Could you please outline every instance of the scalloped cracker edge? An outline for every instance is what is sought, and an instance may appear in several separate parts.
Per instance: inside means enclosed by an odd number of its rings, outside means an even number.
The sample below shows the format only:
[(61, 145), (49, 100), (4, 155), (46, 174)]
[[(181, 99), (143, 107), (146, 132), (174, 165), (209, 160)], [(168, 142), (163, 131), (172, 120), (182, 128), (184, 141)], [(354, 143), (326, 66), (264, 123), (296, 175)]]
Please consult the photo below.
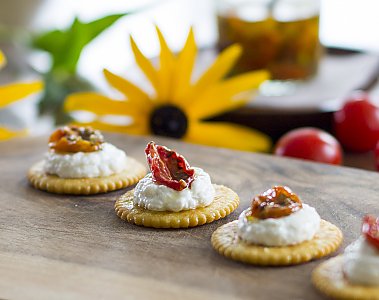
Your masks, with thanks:
[(118, 199), (115, 204), (115, 210), (117, 215), (122, 219), (128, 222), (141, 226), (159, 228), (185, 228), (198, 226), (218, 220), (225, 217), (234, 211), (239, 206), (239, 197), (234, 191), (224, 186), (214, 184), (215, 192), (215, 197), (212, 203), (208, 206), (200, 208), (176, 212), (162, 211), (156, 211), (148, 210), (133, 204), (133, 198), (134, 190), (129, 191)]
[(40, 190), (46, 191), (52, 193), (63, 194), (86, 195), (104, 193), (124, 188), (135, 184), (146, 175), (146, 168), (141, 163), (130, 157), (128, 157), (127, 169), (122, 172), (105, 177), (89, 178), (61, 178), (55, 175), (46, 174), (43, 170), (43, 160), (37, 163), (31, 167), (28, 173), (28, 179), (32, 186)]
[(312, 274), (312, 283), (320, 292), (329, 297), (336, 299), (342, 299), (346, 300), (350, 299), (363, 300), (379, 300), (379, 286), (368, 286), (352, 285), (344, 278), (342, 266), (343, 264), (343, 258), (341, 254), (324, 262), (317, 267), (315, 269)]
[(325, 220), (321, 220), (320, 228), (313, 239), (296, 245), (279, 247), (269, 247), (258, 245), (248, 244), (239, 239), (237, 232), (238, 225), (238, 219), (220, 227), (212, 234), (211, 241), (213, 248), (220, 254), (233, 260), (255, 265), (266, 266), (280, 266), (300, 264), (326, 256), (338, 249), (342, 242), (343, 236), (339, 228)]

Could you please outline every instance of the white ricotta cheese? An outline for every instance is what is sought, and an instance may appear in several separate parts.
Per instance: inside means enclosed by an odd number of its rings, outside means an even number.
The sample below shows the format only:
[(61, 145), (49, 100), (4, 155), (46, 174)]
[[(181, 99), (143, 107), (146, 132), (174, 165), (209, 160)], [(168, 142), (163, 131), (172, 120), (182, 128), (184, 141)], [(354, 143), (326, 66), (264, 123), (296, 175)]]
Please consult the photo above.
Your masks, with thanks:
[(186, 188), (181, 191), (175, 190), (164, 185), (156, 184), (153, 180), (151, 173), (145, 176), (137, 185), (134, 192), (134, 204), (149, 210), (160, 211), (172, 211), (176, 212), (184, 210), (194, 209), (207, 206), (211, 204), (215, 195), (215, 191), (208, 174), (200, 168), (195, 168), (194, 180), (191, 185), (191, 188)]
[(44, 163), (44, 171), (48, 174), (56, 175), (62, 178), (82, 178), (105, 177), (113, 174), (122, 172), (126, 168), (127, 162), (127, 157), (125, 152), (108, 143), (104, 143), (102, 149), (94, 152), (89, 152), (87, 153), (83, 152), (60, 154), (53, 151), (46, 152)]
[(367, 242), (365, 238), (362, 235), (360, 238), (346, 248), (343, 255), (343, 270), (345, 275), (350, 283), (360, 285), (364, 285), (379, 286), (379, 250)]
[(320, 227), (320, 217), (314, 208), (306, 204), (303, 204), (303, 208), (295, 212), (288, 216), (278, 218), (256, 219), (252, 221), (247, 220), (246, 215), (250, 215), (250, 208), (242, 212), (239, 218), (238, 225), (238, 234), (241, 239), (247, 243), (263, 245), (264, 246), (284, 246), (297, 244), (312, 239)]

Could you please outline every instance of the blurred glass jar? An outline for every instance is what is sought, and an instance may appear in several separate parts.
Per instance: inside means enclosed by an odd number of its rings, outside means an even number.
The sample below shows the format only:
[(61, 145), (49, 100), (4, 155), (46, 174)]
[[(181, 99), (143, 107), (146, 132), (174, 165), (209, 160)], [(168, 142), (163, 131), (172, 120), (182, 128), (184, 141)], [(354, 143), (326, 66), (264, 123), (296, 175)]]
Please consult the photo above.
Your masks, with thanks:
[(316, 74), (321, 54), (321, 47), (319, 41), (319, 22), (320, 0), (216, 0), (219, 38), (217, 47), (221, 50), (234, 43), (238, 43), (242, 45), (244, 51), (233, 72), (238, 73), (265, 68), (271, 72), (272, 80), (305, 80)]

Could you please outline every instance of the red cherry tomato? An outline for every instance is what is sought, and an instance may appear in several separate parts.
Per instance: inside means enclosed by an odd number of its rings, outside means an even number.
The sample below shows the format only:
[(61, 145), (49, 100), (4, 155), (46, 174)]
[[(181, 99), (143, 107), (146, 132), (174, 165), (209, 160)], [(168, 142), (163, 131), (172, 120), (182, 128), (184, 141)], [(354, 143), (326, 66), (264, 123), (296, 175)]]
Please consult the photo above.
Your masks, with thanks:
[(374, 150), (375, 158), (376, 168), (379, 172), (379, 140), (378, 143), (376, 145), (375, 152)]
[(334, 113), (334, 125), (337, 138), (344, 147), (348, 150), (356, 152), (366, 152), (374, 149), (376, 144), (379, 139), (379, 108), (369, 101), (368, 94), (361, 92), (355, 92), (348, 100), (340, 110)]
[(363, 234), (368, 242), (379, 250), (379, 218), (377, 218), (371, 215), (366, 215), (363, 220), (362, 231)]
[(301, 128), (290, 131), (280, 138), (276, 145), (274, 152), (276, 155), (285, 156), (309, 160), (325, 163), (338, 165), (342, 163), (342, 150), (340, 145), (334, 137), (325, 131), (315, 128)]

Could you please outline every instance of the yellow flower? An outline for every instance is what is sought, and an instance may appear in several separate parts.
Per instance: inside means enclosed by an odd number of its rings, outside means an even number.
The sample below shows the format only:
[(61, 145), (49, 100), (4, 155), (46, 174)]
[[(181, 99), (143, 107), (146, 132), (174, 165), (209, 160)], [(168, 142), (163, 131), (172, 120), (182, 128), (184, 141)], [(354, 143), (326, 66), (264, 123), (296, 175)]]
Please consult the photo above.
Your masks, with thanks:
[[(253, 89), (257, 88), (264, 80), (268, 79), (268, 73), (264, 71), (250, 72), (230, 78), (224, 79), (240, 55), (241, 47), (237, 45), (230, 46), (218, 56), (214, 62), (202, 75), (196, 82), (192, 83), (191, 79), (197, 53), (197, 49), (192, 28), (189, 34), (183, 49), (178, 55), (173, 55), (158, 27), (157, 32), (161, 49), (158, 68), (154, 67), (151, 61), (142, 54), (132, 37), (130, 37), (131, 47), (138, 65), (153, 87), (155, 94), (150, 95), (129, 81), (105, 69), (104, 74), (109, 84), (124, 95), (124, 99), (119, 101), (94, 92), (85, 92), (72, 94), (65, 100), (65, 108), (66, 112), (87, 111), (94, 113), (97, 117), (93, 122), (84, 123), (76, 122), (79, 124), (92, 126), (101, 130), (145, 135), (152, 134), (182, 139), (187, 142), (252, 151), (267, 151), (270, 146), (270, 139), (258, 131), (234, 124), (219, 122), (209, 122), (203, 120), (245, 105), (251, 98)], [(103, 117), (108, 115), (123, 115), (131, 117), (133, 121), (130, 125), (121, 126), (106, 123)]]
[(6, 59), (2, 52), (0, 50), (0, 70), (6, 63)]
[[(42, 82), (36, 81), (38, 82), (24, 83), (17, 83), (0, 86), (0, 109), (18, 100), (20, 100), (33, 93), (40, 91), (43, 87)], [(14, 137), (24, 135), (26, 131), (13, 131), (8, 129), (0, 125), (0, 141), (7, 140)], [(0, 50), (0, 70), (6, 63), (6, 58)]]

